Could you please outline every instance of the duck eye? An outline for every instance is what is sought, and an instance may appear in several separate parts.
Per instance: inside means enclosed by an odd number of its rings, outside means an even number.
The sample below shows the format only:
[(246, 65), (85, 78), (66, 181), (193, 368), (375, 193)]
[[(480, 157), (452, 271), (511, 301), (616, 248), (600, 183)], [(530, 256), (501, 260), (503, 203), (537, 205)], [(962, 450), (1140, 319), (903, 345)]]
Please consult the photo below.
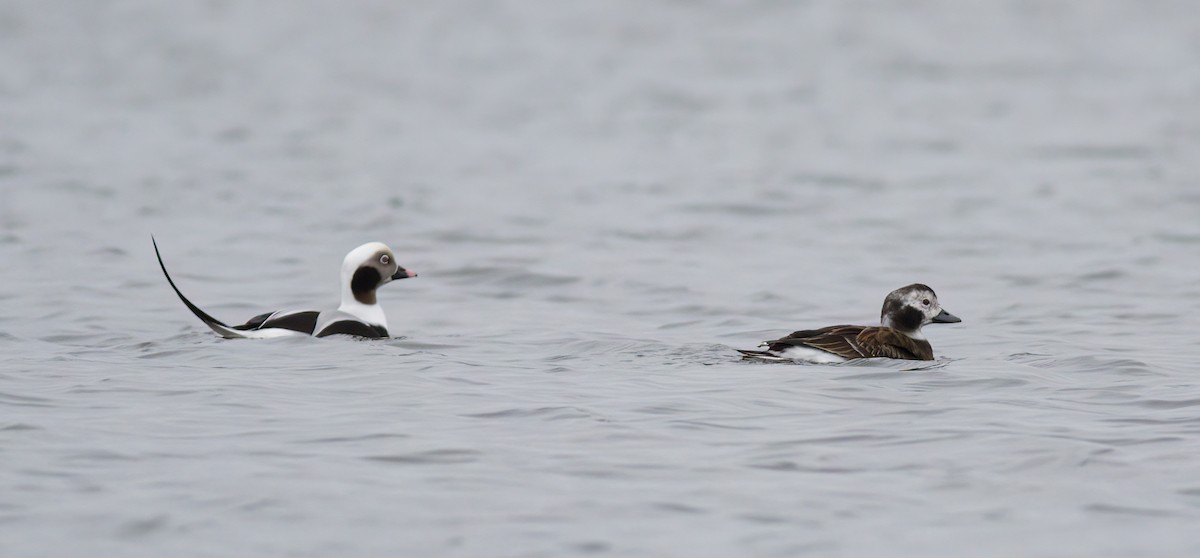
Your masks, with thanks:
[(929, 306), (931, 302), (929, 299), (924, 299), (921, 303), (925, 306)]
[(389, 264), (390, 260), (389, 256), (385, 254), (380, 256), (379, 260), (381, 264), (385, 265)]

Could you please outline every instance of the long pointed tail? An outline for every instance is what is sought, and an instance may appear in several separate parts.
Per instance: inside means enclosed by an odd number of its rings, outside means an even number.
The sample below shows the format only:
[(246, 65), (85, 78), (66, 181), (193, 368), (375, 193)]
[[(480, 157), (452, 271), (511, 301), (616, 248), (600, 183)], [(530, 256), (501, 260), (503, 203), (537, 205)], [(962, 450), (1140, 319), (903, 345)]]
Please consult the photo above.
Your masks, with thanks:
[(218, 333), (224, 335), (223, 331), (214, 326), (219, 326), (226, 331), (231, 331), (231, 328), (226, 324), (208, 314), (189, 301), (177, 287), (168, 273), (158, 248), (156, 241), (152, 235), (152, 240), (158, 261), (168, 282), (183, 303), (200, 319), (207, 325)]

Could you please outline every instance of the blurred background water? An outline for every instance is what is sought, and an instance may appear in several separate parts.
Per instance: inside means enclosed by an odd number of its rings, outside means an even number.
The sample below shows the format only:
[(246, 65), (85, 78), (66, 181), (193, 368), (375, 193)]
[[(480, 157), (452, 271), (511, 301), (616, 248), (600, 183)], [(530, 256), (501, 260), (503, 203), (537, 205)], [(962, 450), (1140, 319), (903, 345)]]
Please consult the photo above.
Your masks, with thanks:
[[(1072, 1), (382, 1), (307, 2), (10, 0), (0, 3), (0, 545), (3, 556), (800, 556), (1186, 556), (1200, 554), (1200, 279), (1200, 4), (1184, 0)], [(272, 308), (334, 304), (340, 258), (363, 241), (386, 241), (419, 277), (379, 291), (395, 340), (222, 341), (176, 300), (155, 265), (152, 232), (183, 291), (216, 317), (235, 322)], [(874, 322), (887, 291), (920, 280), (964, 323), (925, 330), (944, 365), (915, 373), (896, 363), (815, 366), (743, 364), (732, 351), (801, 327)]]

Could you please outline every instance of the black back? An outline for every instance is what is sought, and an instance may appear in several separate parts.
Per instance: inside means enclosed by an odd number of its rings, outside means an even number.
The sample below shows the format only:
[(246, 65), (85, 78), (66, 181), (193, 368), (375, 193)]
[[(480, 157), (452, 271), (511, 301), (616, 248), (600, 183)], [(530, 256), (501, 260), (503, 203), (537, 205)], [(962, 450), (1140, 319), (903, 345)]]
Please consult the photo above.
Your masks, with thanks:
[(274, 313), (263, 314), (250, 319), (247, 323), (234, 327), (233, 329), (245, 331), (252, 330), (277, 328), (312, 334), (315, 329), (319, 311), (302, 311), (286, 314), (275, 319), (268, 320)]

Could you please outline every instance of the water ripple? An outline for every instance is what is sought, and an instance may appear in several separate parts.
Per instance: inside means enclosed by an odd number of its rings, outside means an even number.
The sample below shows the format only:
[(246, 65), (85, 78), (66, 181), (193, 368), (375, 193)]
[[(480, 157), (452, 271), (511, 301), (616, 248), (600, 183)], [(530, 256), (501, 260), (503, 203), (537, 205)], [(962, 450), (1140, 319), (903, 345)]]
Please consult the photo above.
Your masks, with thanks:
[(373, 455), (363, 457), (367, 460), (392, 464), (415, 465), (459, 464), (475, 462), (483, 454), (479, 451), (467, 449), (438, 449), (419, 452), (403, 454)]

